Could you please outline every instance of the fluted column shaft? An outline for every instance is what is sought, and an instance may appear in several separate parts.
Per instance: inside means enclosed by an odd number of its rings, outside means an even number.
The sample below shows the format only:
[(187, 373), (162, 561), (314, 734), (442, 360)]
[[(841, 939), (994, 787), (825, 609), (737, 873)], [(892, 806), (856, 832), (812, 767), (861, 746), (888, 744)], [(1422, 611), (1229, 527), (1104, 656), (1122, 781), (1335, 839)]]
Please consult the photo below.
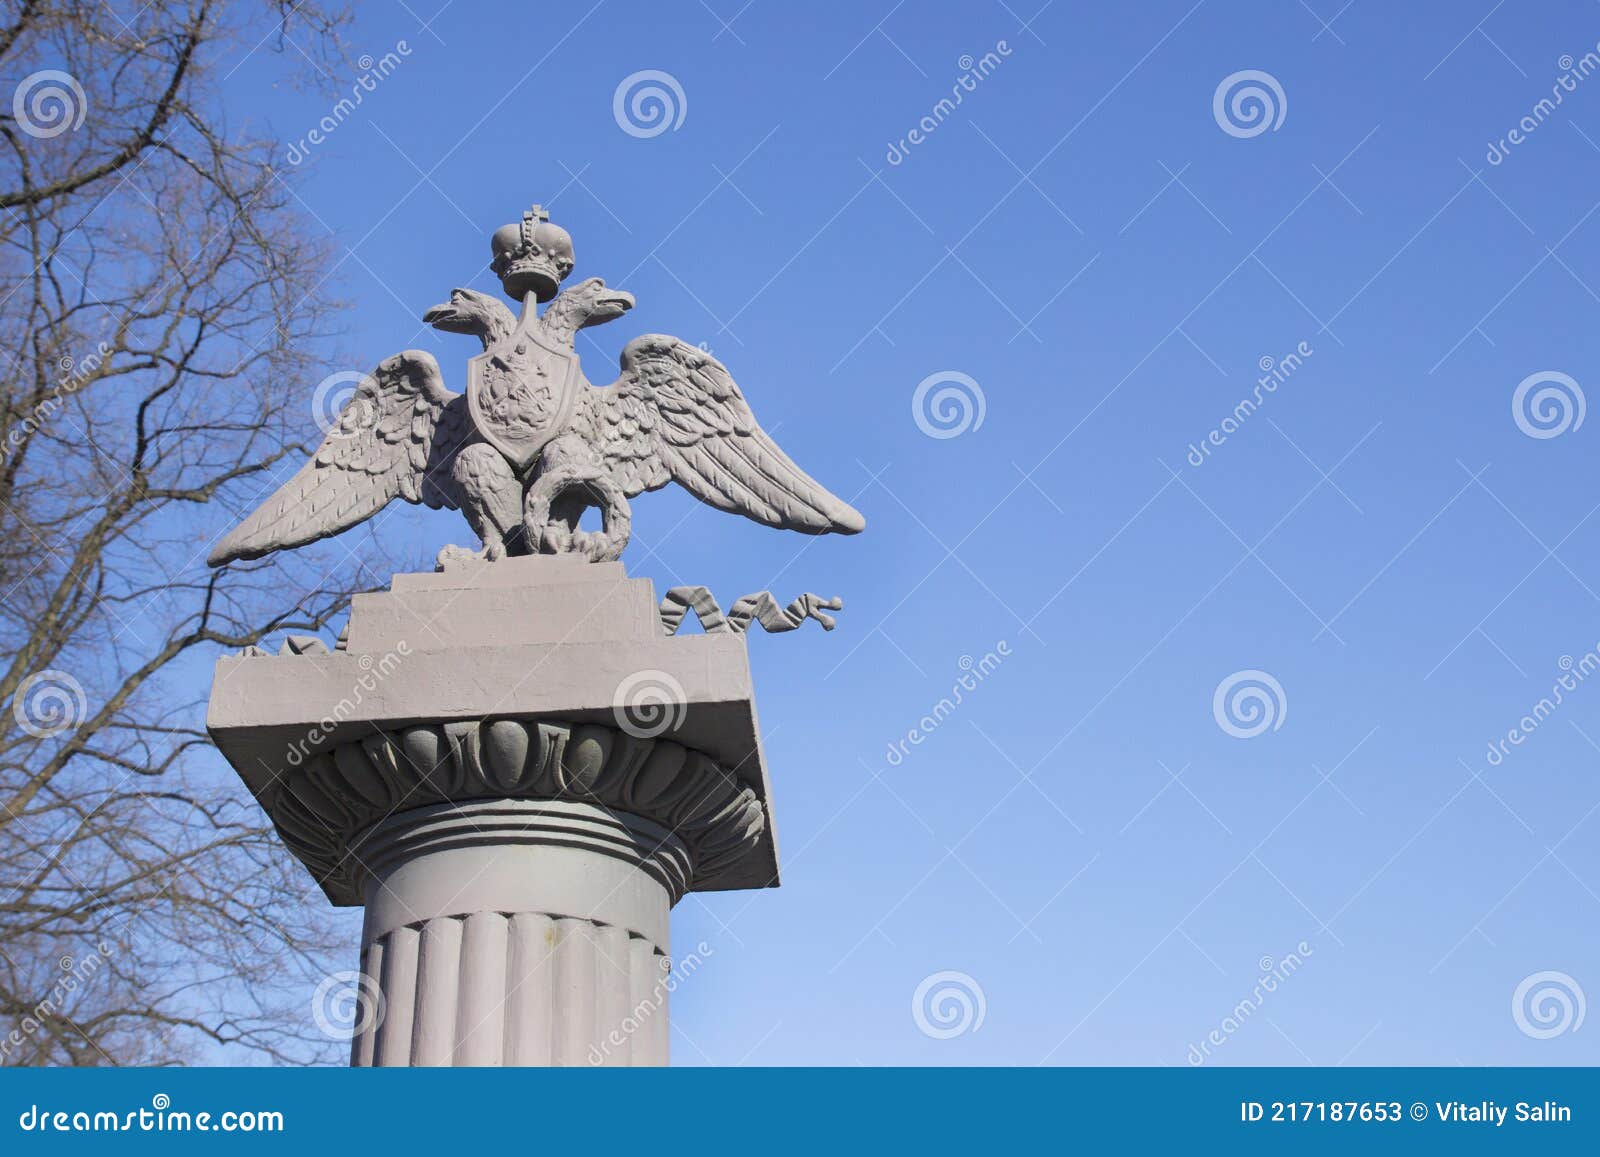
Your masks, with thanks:
[(438, 805), (397, 813), (363, 840), (359, 852), (367, 878), (361, 966), (376, 1002), (351, 1050), (354, 1065), (664, 1065), (668, 1059), (668, 911), (688, 878), (688, 851), (667, 829), (636, 816), (571, 801), (501, 800)]

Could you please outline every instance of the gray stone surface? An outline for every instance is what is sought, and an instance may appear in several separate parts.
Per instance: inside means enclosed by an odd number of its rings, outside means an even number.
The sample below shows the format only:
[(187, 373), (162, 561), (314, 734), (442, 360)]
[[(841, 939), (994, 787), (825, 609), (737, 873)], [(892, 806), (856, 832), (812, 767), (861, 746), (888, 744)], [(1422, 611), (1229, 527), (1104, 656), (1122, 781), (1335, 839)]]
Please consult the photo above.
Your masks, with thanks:
[(485, 801), (423, 809), (386, 820), (373, 834), (361, 962), (381, 993), (382, 1015), (370, 1017), (351, 1045), (354, 1065), (662, 1065), (668, 1062), (669, 888), (612, 853), (611, 844), (624, 841), (648, 861), (682, 858), (686, 850), (666, 829), (587, 804), (520, 801)]
[[(641, 771), (655, 750), (689, 752), (673, 775), (705, 802), (732, 809), (745, 791), (760, 823), (746, 854), (693, 873), (686, 887), (713, 890), (777, 885), (778, 864), (744, 636), (732, 633), (662, 637), (652, 583), (622, 576), (620, 564), (589, 566), (566, 559), (531, 556), (453, 569), (436, 575), (398, 575), (390, 591), (357, 599), (343, 650), (227, 657), (218, 661), (207, 722), (213, 738), (335, 904), (360, 904), (359, 829), (379, 815), (445, 799), (503, 796), (559, 797), (566, 779), (534, 767), (526, 751), (544, 752), (548, 760), (603, 757), (598, 789), (610, 804), (628, 804), (626, 772)], [(629, 687), (644, 687), (646, 697), (629, 702)], [(353, 844), (357, 860), (340, 853)]]

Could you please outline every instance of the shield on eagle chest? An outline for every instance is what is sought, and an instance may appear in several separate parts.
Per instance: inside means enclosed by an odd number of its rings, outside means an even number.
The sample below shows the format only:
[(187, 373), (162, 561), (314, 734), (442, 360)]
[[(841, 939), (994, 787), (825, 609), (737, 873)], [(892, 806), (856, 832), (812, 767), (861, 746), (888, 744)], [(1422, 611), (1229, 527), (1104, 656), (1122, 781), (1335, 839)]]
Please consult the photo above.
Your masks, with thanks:
[(545, 445), (564, 427), (572, 411), (581, 382), (576, 352), (552, 346), (536, 328), (537, 320), (530, 305), (512, 334), (468, 362), (468, 404), (474, 423), (484, 439), (505, 455), (519, 472), (531, 465)]

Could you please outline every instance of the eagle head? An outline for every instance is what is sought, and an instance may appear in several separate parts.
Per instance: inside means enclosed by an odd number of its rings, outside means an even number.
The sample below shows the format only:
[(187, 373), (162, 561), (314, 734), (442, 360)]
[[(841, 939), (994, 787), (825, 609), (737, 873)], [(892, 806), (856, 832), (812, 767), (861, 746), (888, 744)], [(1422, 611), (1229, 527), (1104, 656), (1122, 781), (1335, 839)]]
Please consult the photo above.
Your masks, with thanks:
[(628, 292), (608, 288), (602, 278), (594, 277), (570, 287), (562, 296), (569, 298), (569, 304), (579, 317), (579, 328), (600, 324), (620, 317), (635, 305), (635, 298)]
[(468, 334), (479, 337), (486, 348), (511, 332), (515, 325), (515, 319), (508, 308), (495, 297), (466, 288), (457, 288), (452, 291), (448, 302), (433, 306), (424, 313), (422, 319), (426, 324), (445, 332)]

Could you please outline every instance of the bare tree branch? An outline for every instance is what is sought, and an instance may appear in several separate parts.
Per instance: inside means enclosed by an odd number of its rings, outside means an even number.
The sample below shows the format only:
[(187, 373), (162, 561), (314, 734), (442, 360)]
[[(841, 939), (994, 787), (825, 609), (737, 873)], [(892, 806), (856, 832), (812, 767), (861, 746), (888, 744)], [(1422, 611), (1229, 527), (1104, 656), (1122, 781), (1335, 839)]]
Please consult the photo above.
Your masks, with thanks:
[(275, 143), (227, 130), (215, 77), (259, 44), (288, 41), (311, 57), (336, 57), (343, 13), (318, 0), (22, 0), (0, 17), (0, 55), (10, 76), (69, 73), (88, 103), (82, 125), (45, 133), (0, 101), (0, 481), (0, 1064), (170, 1064), (247, 1053), (284, 1062), (335, 1058), (342, 1048), (311, 1027), (308, 1002), (337, 942), (326, 904), (203, 733), (203, 695), (213, 658), (287, 631), (332, 633), (355, 591), (371, 583), (338, 552), (205, 570), (208, 544), (292, 470), (316, 433), (306, 402), (328, 347), (330, 304), (321, 294), (330, 256), (272, 158)]

